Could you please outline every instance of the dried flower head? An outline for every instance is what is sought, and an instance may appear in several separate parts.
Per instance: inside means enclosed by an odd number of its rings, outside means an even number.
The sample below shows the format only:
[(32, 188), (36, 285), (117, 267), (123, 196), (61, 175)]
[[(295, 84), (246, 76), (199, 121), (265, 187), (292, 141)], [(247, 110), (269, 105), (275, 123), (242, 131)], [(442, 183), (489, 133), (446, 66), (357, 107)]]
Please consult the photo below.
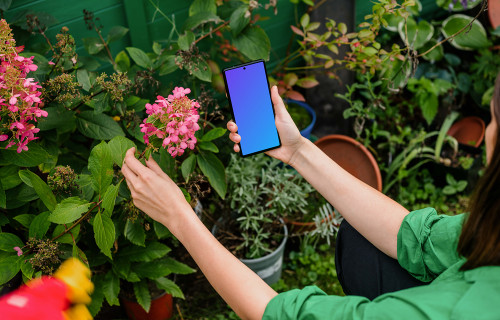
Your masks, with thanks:
[(32, 71), (36, 71), (38, 67), (33, 62), (34, 57), (26, 58), (18, 54), (23, 51), (23, 47), (16, 47), (10, 27), (4, 19), (0, 19), (0, 141), (9, 141), (6, 147), (7, 148), (17, 144), (17, 153), (28, 150), (27, 144), (31, 141), (39, 138), (33, 135), (39, 131), (31, 121), (37, 122), (37, 118), (45, 117), (49, 114), (40, 108), (42, 101), (41, 102), (38, 82), (34, 82), (34, 78), (27, 78), (27, 74)]
[(42, 273), (47, 275), (51, 275), (56, 267), (60, 264), (59, 254), (60, 256), (61, 252), (59, 249), (58, 242), (52, 241), (49, 239), (44, 240), (40, 239), (31, 238), (26, 245), (30, 251), (34, 252), (34, 256), (29, 260), (36, 272), (37, 271), (42, 271)]
[(77, 175), (71, 167), (67, 166), (58, 166), (54, 168), (54, 171), (47, 178), (47, 183), (54, 193), (61, 195), (71, 195), (77, 187)]
[(166, 149), (173, 157), (184, 154), (185, 148), (194, 149), (196, 143), (195, 132), (200, 129), (198, 124), (199, 116), (197, 109), (201, 106), (194, 100), (189, 99), (186, 95), (192, 91), (189, 88), (175, 87), (173, 94), (168, 96), (166, 100), (162, 95), (157, 97), (156, 103), (152, 104), (146, 104), (146, 112), (149, 116), (143, 122), (140, 126), (143, 133), (145, 142), (150, 150), (155, 150), (161, 146)]

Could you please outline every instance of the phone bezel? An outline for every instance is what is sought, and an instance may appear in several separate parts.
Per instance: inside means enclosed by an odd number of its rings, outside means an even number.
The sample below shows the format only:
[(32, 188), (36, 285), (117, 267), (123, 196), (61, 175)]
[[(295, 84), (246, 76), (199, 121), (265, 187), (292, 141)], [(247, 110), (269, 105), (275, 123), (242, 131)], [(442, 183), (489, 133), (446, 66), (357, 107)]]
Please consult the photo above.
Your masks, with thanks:
[[(264, 67), (266, 81), (267, 83), (269, 98), (271, 101), (271, 105), (273, 113), (274, 119), (276, 119), (276, 114), (272, 100), (269, 86), (269, 82), (265, 62), (262, 58), (258, 60), (255, 60), (223, 69), (222, 73), (224, 79), (225, 89), (231, 112), (233, 118), (235, 123), (237, 124), (237, 120), (235, 116), (231, 99), (228, 87), (226, 76), (226, 72), (230, 70), (236, 69), (262, 62)], [(260, 153), (276, 149), (282, 147), (280, 135), (276, 127), (278, 137), (279, 145), (266, 149), (265, 149), (244, 155), (243, 156), (242, 147), (240, 143), (240, 149), (239, 153), (241, 157), (248, 157)]]

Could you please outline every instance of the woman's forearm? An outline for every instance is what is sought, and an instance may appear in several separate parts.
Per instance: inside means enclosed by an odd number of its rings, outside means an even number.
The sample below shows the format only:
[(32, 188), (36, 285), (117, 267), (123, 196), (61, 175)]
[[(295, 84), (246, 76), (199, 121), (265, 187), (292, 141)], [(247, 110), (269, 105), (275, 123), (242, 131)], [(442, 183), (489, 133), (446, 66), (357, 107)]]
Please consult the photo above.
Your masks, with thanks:
[(403, 219), (409, 213), (406, 209), (396, 202), (353, 176), (343, 169), (310, 141), (304, 138), (304, 142), (292, 157), (290, 164), (319, 192), (324, 196), (327, 201), (333, 205), (354, 228), (379, 249), (393, 258), (397, 258), (397, 235)]
[(220, 295), (242, 319), (262, 319), (264, 311), (268, 303), (277, 293), (270, 287), (258, 276), (239, 260), (220, 244), (189, 207), (185, 212), (179, 215), (179, 219), (176, 219), (176, 224), (167, 226), (170, 230), (185, 247), (213, 287)]

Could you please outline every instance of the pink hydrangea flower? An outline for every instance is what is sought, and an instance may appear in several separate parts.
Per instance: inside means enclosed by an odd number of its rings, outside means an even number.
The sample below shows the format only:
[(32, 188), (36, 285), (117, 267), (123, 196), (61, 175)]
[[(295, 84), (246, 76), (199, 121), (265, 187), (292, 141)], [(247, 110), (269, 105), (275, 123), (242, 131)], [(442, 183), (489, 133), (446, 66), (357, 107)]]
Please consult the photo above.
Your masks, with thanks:
[(166, 98), (159, 96), (154, 104), (146, 104), (146, 112), (149, 116), (143, 122), (140, 126), (141, 130), (144, 134), (144, 139), (149, 148), (155, 149), (160, 147), (166, 148), (169, 153), (174, 157), (182, 155), (187, 148), (193, 150), (197, 141), (194, 135), (196, 131), (200, 129), (198, 122), (199, 118), (198, 109), (200, 107), (199, 103), (186, 97), (191, 91), (189, 88), (175, 87), (171, 95)]
[(17, 253), (18, 257), (19, 256), (23, 255), (23, 252), (21, 248), (16, 246), (17, 247), (13, 247), (13, 248)]
[(28, 142), (38, 139), (34, 134), (40, 130), (32, 123), (41, 117), (47, 117), (48, 113), (40, 108), (42, 103), (40, 98), (41, 92), (37, 90), (41, 87), (35, 79), (27, 76), (28, 73), (37, 70), (38, 66), (33, 63), (34, 56), (28, 58), (18, 55), (24, 50), (24, 46), (15, 46), (16, 43), (12, 36), (11, 30), (5, 19), (0, 19), (0, 110), (2, 114), (0, 126), (0, 141), (8, 141), (6, 148), (17, 145), (17, 153), (28, 150)]

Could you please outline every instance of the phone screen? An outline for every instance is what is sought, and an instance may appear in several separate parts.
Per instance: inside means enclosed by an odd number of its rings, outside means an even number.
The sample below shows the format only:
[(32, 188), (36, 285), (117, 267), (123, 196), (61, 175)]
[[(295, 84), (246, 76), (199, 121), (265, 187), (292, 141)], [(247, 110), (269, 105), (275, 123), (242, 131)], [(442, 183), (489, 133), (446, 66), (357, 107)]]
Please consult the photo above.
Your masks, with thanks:
[(275, 123), (275, 115), (270, 93), (264, 61), (260, 60), (224, 69), (223, 73), (226, 86), (226, 90), (232, 111), (234, 120), (238, 127), (238, 133), (241, 137), (240, 148), (243, 157), (273, 149), (280, 147), (281, 143)]

